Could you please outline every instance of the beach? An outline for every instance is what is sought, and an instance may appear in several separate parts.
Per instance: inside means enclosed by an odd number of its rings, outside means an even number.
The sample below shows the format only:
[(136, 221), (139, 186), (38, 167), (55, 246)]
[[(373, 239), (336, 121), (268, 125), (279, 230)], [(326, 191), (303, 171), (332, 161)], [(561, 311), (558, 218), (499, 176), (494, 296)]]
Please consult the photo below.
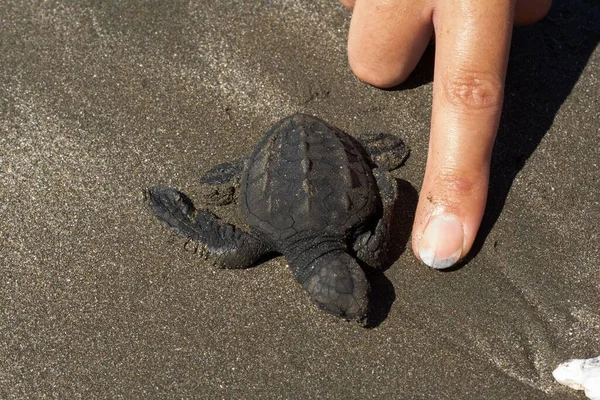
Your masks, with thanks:
[[(0, 4), (0, 328), (0, 399), (58, 398), (200, 398), (521, 399), (583, 399), (584, 395), (555, 383), (551, 371), (564, 360), (600, 356), (600, 26), (600, 4), (591, 0), (556, 0), (548, 17), (534, 26), (515, 28), (506, 85), (505, 103), (492, 162), (489, 197), (483, 224), (473, 251), (459, 267), (445, 273), (428, 268), (416, 259), (410, 247), (410, 229), (427, 157), (432, 95), (433, 45), (408, 81), (395, 90), (381, 90), (359, 82), (347, 67), (346, 46), (350, 15), (337, 1), (220, 1), (26, 2), (6, 0)], [(199, 176), (210, 167), (249, 153), (274, 122), (297, 111), (316, 115), (349, 133), (388, 132), (402, 138), (412, 151), (409, 159), (393, 175), (400, 180), (401, 200), (397, 220), (398, 259), (388, 270), (371, 278), (377, 323), (369, 329), (332, 317), (313, 305), (280, 256), (246, 270), (217, 270), (153, 217), (144, 194), (148, 186), (169, 184), (199, 199)], [(213, 208), (226, 221), (240, 222), (235, 205)]]

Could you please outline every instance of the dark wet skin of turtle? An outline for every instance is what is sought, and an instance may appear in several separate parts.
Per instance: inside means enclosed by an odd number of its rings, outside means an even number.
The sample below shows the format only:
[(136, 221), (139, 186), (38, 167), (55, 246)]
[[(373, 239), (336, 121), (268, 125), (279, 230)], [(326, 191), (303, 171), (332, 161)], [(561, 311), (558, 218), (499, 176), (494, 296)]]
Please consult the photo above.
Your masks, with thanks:
[(351, 136), (315, 117), (303, 114), (296, 114), (280, 120), (270, 129), (249, 157), (218, 165), (206, 173), (201, 180), (203, 184), (216, 189), (207, 191), (206, 199), (219, 205), (235, 198), (233, 186), (239, 185), (240, 214), (252, 229), (247, 232), (224, 222), (208, 210), (196, 210), (190, 199), (178, 190), (165, 187), (155, 187), (148, 189), (153, 209), (157, 217), (178, 233), (200, 243), (211, 258), (219, 265), (226, 268), (245, 268), (254, 265), (270, 252), (285, 255), (294, 276), (317, 305), (331, 314), (350, 320), (356, 320), (366, 324), (369, 311), (369, 284), (361, 265), (378, 270), (392, 263), (386, 257), (389, 244), (389, 225), (394, 204), (398, 196), (396, 182), (387, 171), (397, 168), (408, 157), (408, 150), (401, 140), (387, 134), (368, 134), (363, 139), (364, 146)]

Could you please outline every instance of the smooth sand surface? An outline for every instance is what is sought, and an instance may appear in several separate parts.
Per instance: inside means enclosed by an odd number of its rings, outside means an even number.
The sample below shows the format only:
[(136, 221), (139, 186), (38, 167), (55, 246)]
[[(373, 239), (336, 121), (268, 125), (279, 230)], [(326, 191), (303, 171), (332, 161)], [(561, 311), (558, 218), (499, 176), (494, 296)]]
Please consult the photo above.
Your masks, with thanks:
[[(295, 282), (281, 257), (252, 269), (236, 271), (212, 269), (156, 220), (144, 203), (143, 190), (151, 184), (170, 184), (196, 196), (201, 172), (218, 163), (247, 153), (273, 122), (295, 111), (314, 113), (354, 135), (366, 131), (386, 131), (403, 137), (413, 153), (397, 176), (405, 180), (403, 206), (398, 218), (398, 244), (405, 245), (426, 160), (431, 97), (432, 48), (402, 90), (382, 91), (359, 82), (348, 70), (345, 49), (350, 16), (336, 1), (83, 1), (71, 2), (3, 0), (0, 11), (0, 399), (193, 398), (582, 399), (583, 395), (555, 383), (550, 372), (568, 358), (587, 358), (600, 355), (600, 50), (600, 6), (596, 0), (557, 0), (549, 17), (535, 26), (516, 29), (507, 85), (505, 108), (494, 156), (488, 212), (474, 253), (461, 268), (448, 272), (433, 271), (418, 262), (408, 248), (391, 268), (373, 281), (378, 322), (372, 330), (341, 321), (318, 310)], [(223, 207), (216, 212), (235, 221), (235, 208)]]

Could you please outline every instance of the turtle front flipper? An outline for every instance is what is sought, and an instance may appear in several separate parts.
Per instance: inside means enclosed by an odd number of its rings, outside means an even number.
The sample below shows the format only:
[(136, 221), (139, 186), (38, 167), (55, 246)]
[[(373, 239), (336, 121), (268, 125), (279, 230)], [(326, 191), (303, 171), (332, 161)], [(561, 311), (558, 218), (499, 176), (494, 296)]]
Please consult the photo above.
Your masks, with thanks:
[(151, 187), (149, 193), (152, 208), (157, 217), (173, 230), (179, 234), (193, 241), (198, 242), (216, 263), (225, 268), (245, 268), (253, 265), (263, 256), (271, 251), (267, 243), (254, 236), (220, 220), (217, 216), (207, 210), (200, 210), (196, 211), (192, 202), (185, 194), (175, 189), (167, 187)]
[(353, 249), (356, 253), (356, 257), (365, 263), (370, 267), (376, 269), (383, 269), (392, 264), (394, 260), (389, 260), (391, 242), (392, 238), (390, 232), (394, 209), (398, 198), (398, 186), (395, 180), (388, 171), (377, 168), (373, 170), (373, 174), (376, 179), (380, 194), (383, 206), (383, 214), (373, 231), (367, 231), (356, 238), (353, 245)]
[(372, 161), (380, 167), (391, 171), (401, 167), (410, 154), (410, 150), (403, 141), (399, 138), (387, 133), (364, 133), (358, 137), (358, 140), (366, 150)]
[(248, 156), (244, 156), (217, 165), (204, 173), (200, 178), (202, 203), (213, 205), (223, 205), (230, 204), (236, 201), (240, 182), (242, 173), (248, 160)]

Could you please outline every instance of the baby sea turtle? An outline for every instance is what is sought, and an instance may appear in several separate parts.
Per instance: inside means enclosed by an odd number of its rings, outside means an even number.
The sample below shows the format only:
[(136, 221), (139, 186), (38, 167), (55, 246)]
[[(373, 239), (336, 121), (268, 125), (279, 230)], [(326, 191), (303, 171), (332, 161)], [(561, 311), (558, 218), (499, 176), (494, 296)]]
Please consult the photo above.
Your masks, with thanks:
[(268, 253), (278, 253), (285, 256), (295, 278), (322, 309), (346, 319), (366, 322), (369, 306), (369, 285), (361, 265), (378, 270), (389, 265), (386, 255), (390, 240), (388, 231), (397, 194), (397, 184), (388, 171), (399, 167), (408, 155), (408, 150), (402, 141), (388, 134), (366, 134), (359, 140), (313, 116), (295, 113), (274, 124), (248, 157), (218, 165), (204, 174), (200, 182), (215, 189), (206, 197), (214, 203), (225, 203), (232, 200), (233, 187), (238, 183), (240, 214), (251, 229), (246, 231), (224, 222), (210, 211), (196, 208), (188, 197), (176, 189), (165, 187), (153, 187), (148, 190), (152, 207), (157, 217), (178, 233), (199, 244), (218, 265), (225, 268), (245, 268), (256, 264)]

